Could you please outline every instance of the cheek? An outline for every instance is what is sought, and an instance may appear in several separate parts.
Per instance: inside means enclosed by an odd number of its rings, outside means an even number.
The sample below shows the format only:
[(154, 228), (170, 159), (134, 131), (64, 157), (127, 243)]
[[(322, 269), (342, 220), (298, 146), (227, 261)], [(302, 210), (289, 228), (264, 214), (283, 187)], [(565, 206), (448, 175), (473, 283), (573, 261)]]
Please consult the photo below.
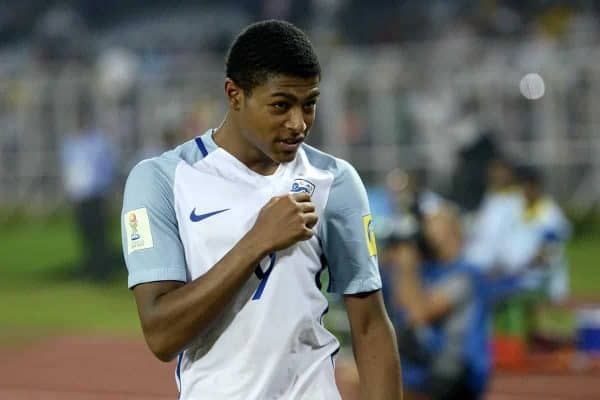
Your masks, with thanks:
[(309, 128), (311, 127), (315, 119), (316, 115), (317, 114), (313, 111), (312, 113), (307, 113), (305, 116), (305, 122)]
[(270, 115), (264, 112), (262, 113), (254, 113), (246, 119), (245, 129), (249, 138), (249, 140), (264, 151), (270, 151), (274, 141), (274, 139), (278, 137), (283, 123), (281, 118), (276, 116)]
[(253, 109), (251, 113), (253, 125), (258, 126), (263, 128), (272, 126), (277, 124), (282, 118), (282, 116), (276, 115), (271, 111), (270, 107), (264, 106), (266, 107), (257, 107)]
[(263, 113), (259, 110), (252, 109), (248, 109), (246, 113), (246, 117), (245, 120), (246, 124), (250, 127), (259, 127), (263, 121), (262, 115)]
[(267, 112), (259, 108), (255, 109), (251, 108), (246, 111), (244, 118), (243, 126), (246, 130), (250, 131), (251, 135), (258, 138), (265, 136), (265, 131), (267, 131), (270, 124), (270, 117)]

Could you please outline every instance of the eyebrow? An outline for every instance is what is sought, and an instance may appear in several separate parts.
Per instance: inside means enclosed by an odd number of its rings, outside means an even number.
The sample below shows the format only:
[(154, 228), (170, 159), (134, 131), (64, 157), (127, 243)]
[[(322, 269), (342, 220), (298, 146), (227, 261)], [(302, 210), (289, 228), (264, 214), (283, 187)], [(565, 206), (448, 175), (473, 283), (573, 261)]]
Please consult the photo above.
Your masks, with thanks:
[[(298, 98), (290, 93), (284, 92), (278, 92), (271, 94), (270, 98), (271, 97), (282, 97), (286, 98), (291, 101), (295, 101), (294, 102), (298, 100)], [(308, 96), (307, 96), (306, 100), (310, 100), (315, 98), (319, 96), (320, 95), (320, 91), (319, 90), (315, 90)]]

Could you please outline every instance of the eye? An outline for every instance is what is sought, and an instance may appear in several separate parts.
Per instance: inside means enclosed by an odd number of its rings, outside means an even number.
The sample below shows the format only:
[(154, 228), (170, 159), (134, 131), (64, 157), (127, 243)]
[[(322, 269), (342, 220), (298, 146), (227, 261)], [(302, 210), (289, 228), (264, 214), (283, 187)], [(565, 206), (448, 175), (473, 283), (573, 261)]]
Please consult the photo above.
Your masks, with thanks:
[(284, 112), (288, 110), (290, 106), (289, 103), (281, 101), (273, 103), (271, 105), (277, 113), (278, 112)]
[(305, 111), (311, 112), (315, 109), (316, 105), (316, 100), (312, 100), (304, 104), (304, 107)]

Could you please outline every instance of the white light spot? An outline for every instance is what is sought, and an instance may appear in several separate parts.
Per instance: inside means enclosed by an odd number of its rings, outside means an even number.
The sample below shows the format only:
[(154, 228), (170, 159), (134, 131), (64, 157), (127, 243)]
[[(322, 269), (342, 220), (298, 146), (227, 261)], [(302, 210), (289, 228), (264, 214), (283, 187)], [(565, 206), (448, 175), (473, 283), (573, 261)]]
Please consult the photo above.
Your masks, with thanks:
[(526, 98), (530, 100), (535, 100), (539, 99), (544, 96), (545, 90), (545, 86), (544, 81), (540, 75), (536, 73), (529, 73), (522, 78), (519, 85), (521, 94)]

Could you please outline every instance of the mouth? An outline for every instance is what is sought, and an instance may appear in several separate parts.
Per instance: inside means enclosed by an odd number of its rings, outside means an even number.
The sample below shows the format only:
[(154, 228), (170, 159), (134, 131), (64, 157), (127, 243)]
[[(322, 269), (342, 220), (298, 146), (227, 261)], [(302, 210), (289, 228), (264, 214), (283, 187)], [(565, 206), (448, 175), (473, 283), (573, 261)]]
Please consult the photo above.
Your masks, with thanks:
[(297, 138), (291, 138), (279, 140), (276, 142), (279, 148), (285, 152), (293, 152), (297, 151), (297, 150), (304, 140), (304, 137), (299, 137)]

